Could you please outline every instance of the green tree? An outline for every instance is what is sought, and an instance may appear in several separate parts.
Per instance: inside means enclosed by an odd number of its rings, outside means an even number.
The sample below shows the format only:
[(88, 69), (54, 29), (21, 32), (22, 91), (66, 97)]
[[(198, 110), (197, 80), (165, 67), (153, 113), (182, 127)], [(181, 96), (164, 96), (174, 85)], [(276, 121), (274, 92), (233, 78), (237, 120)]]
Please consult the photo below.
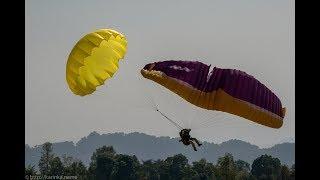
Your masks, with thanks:
[(62, 157), (62, 162), (64, 167), (68, 167), (69, 166), (74, 162), (74, 158), (70, 156), (67, 156), (65, 153)]
[(91, 158), (91, 160), (94, 164), (96, 160), (98, 155), (104, 155), (110, 157), (114, 157), (116, 153), (116, 152), (112, 146), (103, 146), (100, 148), (96, 149), (96, 152), (94, 152)]
[(290, 176), (290, 172), (289, 168), (285, 165), (282, 165), (281, 168), (281, 174), (279, 178), (277, 179), (282, 180), (290, 180), (291, 179)]
[(293, 164), (290, 170), (290, 176), (291, 180), (295, 180), (295, 164)]
[(188, 164), (184, 169), (183, 167), (183, 173), (182, 171), (183, 176), (182, 179), (185, 180), (199, 180), (199, 177), (197, 173), (193, 168), (192, 166)]
[(235, 180), (256, 180), (256, 179), (250, 172), (240, 171), (236, 173)]
[(225, 156), (219, 158), (218, 161), (217, 166), (218, 172), (217, 176), (222, 179), (225, 180), (234, 180), (236, 175), (236, 166), (233, 157), (230, 153), (226, 153)]
[(169, 169), (169, 165), (167, 161), (161, 160), (157, 160), (155, 163), (158, 168), (158, 171), (160, 176), (160, 180), (166, 180), (170, 179)]
[(275, 180), (280, 176), (281, 172), (281, 164), (279, 159), (277, 158), (273, 158), (272, 156), (266, 155), (262, 155), (253, 161), (251, 173), (258, 179), (265, 180)]
[(152, 180), (159, 180), (160, 178), (160, 173), (159, 175), (158, 167), (159, 167), (157, 163), (152, 161), (153, 160), (148, 160), (143, 162), (139, 171), (139, 179)]
[(205, 159), (201, 159), (198, 161), (196, 161), (192, 163), (193, 165), (193, 170), (195, 170), (197, 174), (197, 178), (201, 180), (214, 179), (214, 168), (215, 168), (213, 164), (212, 163), (208, 163)]
[(95, 179), (100, 180), (105, 179), (109, 179), (111, 174), (113, 170), (115, 154), (117, 154), (112, 146), (103, 146), (103, 147), (96, 149), (91, 158), (91, 161), (88, 172), (88, 179)]
[(176, 155), (172, 156), (174, 157), (169, 157), (164, 161), (166, 162), (168, 166), (169, 176), (171, 179), (180, 180), (184, 177), (185, 171), (184, 169), (186, 168), (188, 164), (188, 160), (184, 155), (180, 154)]
[(237, 171), (241, 171), (250, 172), (250, 164), (242, 160), (237, 160), (235, 163), (236, 169)]
[(109, 157), (102, 154), (101, 154), (97, 156), (96, 167), (95, 172), (95, 176), (97, 180), (100, 180), (109, 179), (114, 167), (114, 161), (112, 157)]
[(139, 169), (139, 164), (140, 166), (138, 159), (137, 160), (136, 156), (132, 156), (120, 154), (119, 154), (115, 156), (115, 161), (113, 171), (111, 177), (113, 179), (129, 180), (133, 180), (138, 179), (138, 175), (137, 173)]
[(29, 166), (25, 167), (25, 175), (28, 176), (33, 176), (37, 174), (37, 172), (34, 167), (35, 166), (27, 165)]
[(50, 171), (50, 163), (54, 156), (52, 152), (52, 144), (49, 142), (47, 142), (43, 144), (42, 147), (41, 157), (38, 164), (40, 172), (43, 175), (49, 175)]
[(246, 180), (250, 179), (251, 174), (250, 173), (250, 164), (242, 160), (237, 160), (236, 162), (235, 160), (236, 174), (235, 179), (238, 180)]
[(73, 158), (69, 158), (67, 159), (70, 160), (72, 159), (72, 161), (68, 161), (68, 163), (63, 163), (64, 165), (64, 173), (62, 173), (66, 176), (77, 176), (77, 179), (82, 180), (86, 180), (88, 175), (87, 169), (81, 161), (74, 161)]
[(49, 164), (50, 168), (49, 171), (49, 175), (63, 175), (64, 168), (62, 163), (59, 157), (55, 157), (51, 160), (50, 160)]

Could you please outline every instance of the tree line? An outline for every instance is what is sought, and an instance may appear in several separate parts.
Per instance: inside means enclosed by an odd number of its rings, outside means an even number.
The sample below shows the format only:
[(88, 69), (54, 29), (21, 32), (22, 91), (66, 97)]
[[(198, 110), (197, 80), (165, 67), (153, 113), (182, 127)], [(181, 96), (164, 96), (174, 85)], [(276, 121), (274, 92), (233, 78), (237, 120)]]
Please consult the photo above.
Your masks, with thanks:
[(37, 176), (71, 176), (81, 180), (295, 180), (295, 164), (291, 167), (281, 164), (279, 159), (268, 155), (263, 155), (255, 159), (251, 165), (243, 160), (235, 160), (232, 155), (228, 153), (218, 159), (216, 164), (209, 162), (205, 158), (191, 163), (190, 165), (187, 158), (181, 154), (174, 155), (163, 160), (149, 160), (140, 162), (134, 154), (133, 156), (122, 154), (117, 154), (112, 146), (104, 146), (97, 149), (92, 155), (89, 167), (87, 167), (79, 160), (66, 156), (61, 157), (55, 156), (52, 150), (52, 144), (48, 142), (43, 144), (42, 148), (41, 157), (38, 163), (39, 171), (33, 166), (28, 165), (25, 169), (25, 173), (26, 177)]

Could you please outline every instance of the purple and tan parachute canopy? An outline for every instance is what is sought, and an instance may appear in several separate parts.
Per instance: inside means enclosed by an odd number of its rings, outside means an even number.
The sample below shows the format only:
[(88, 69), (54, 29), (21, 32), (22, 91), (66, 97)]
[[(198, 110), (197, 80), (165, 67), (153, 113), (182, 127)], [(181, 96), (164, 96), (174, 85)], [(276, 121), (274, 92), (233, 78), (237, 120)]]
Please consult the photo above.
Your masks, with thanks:
[(222, 69), (215, 67), (209, 72), (211, 66), (195, 61), (176, 61), (173, 60), (169, 61), (156, 62), (148, 64), (141, 70), (141, 74), (146, 78), (158, 83), (175, 93), (187, 101), (197, 106), (205, 109), (221, 111), (233, 114), (263, 125), (274, 128), (280, 128), (283, 123), (283, 119), (285, 115), (285, 109), (282, 105), (278, 97), (269, 89), (252, 76), (238, 70), (232, 69)]

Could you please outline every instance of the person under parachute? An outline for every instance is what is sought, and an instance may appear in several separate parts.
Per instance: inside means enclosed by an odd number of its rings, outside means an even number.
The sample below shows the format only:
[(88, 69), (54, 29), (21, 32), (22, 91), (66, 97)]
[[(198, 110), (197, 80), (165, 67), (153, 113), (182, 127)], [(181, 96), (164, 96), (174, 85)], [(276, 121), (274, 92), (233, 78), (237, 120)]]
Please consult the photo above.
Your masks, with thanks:
[(181, 139), (178, 141), (181, 142), (185, 145), (187, 146), (191, 144), (195, 152), (196, 150), (197, 152), (197, 149), (195, 145), (195, 143), (200, 147), (202, 145), (197, 139), (190, 136), (190, 133), (191, 129), (187, 129), (183, 128), (169, 118), (158, 109), (155, 110), (158, 112), (164, 117), (172, 123), (177, 127), (180, 129), (182, 129), (179, 133)]
[(195, 152), (196, 151), (197, 151), (195, 144), (193, 141), (195, 141), (198, 146), (200, 147), (202, 144), (195, 138), (191, 137), (189, 133), (190, 133), (191, 129), (182, 129), (179, 133), (179, 134), (181, 138), (179, 141), (180, 142), (181, 142), (185, 145), (187, 146), (191, 144)]

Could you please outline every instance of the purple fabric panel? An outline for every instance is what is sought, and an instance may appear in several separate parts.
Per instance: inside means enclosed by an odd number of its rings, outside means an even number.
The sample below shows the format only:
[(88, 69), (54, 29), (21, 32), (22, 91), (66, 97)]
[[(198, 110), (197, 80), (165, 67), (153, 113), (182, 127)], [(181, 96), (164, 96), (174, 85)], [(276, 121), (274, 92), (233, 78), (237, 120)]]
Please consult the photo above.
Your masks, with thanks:
[(276, 113), (280, 113), (279, 110), (280, 110), (278, 98), (276, 101)]
[(207, 83), (207, 78), (209, 71), (210, 66), (204, 65), (202, 65), (202, 72), (203, 72), (202, 76), (202, 80), (199, 82), (201, 82), (199, 86), (199, 90), (200, 89), (203, 91), (204, 90)]
[(270, 111), (273, 112), (275, 111), (275, 99), (273, 94), (272, 93), (271, 99), (271, 103), (272, 107), (271, 107)]
[[(251, 103), (274, 113), (280, 116), (282, 116), (281, 108), (282, 109), (281, 103), (278, 97), (273, 93), (268, 88), (253, 77), (239, 70), (229, 69), (222, 69), (215, 67), (210, 73), (209, 70), (210, 66), (196, 61), (175, 61), (164, 61), (156, 62), (153, 70), (160, 71), (173, 78), (175, 78), (185, 82), (197, 89), (201, 91), (207, 92), (211, 92), (220, 88), (230, 95), (234, 97)], [(151, 64), (147, 64), (144, 69), (148, 69)]]

